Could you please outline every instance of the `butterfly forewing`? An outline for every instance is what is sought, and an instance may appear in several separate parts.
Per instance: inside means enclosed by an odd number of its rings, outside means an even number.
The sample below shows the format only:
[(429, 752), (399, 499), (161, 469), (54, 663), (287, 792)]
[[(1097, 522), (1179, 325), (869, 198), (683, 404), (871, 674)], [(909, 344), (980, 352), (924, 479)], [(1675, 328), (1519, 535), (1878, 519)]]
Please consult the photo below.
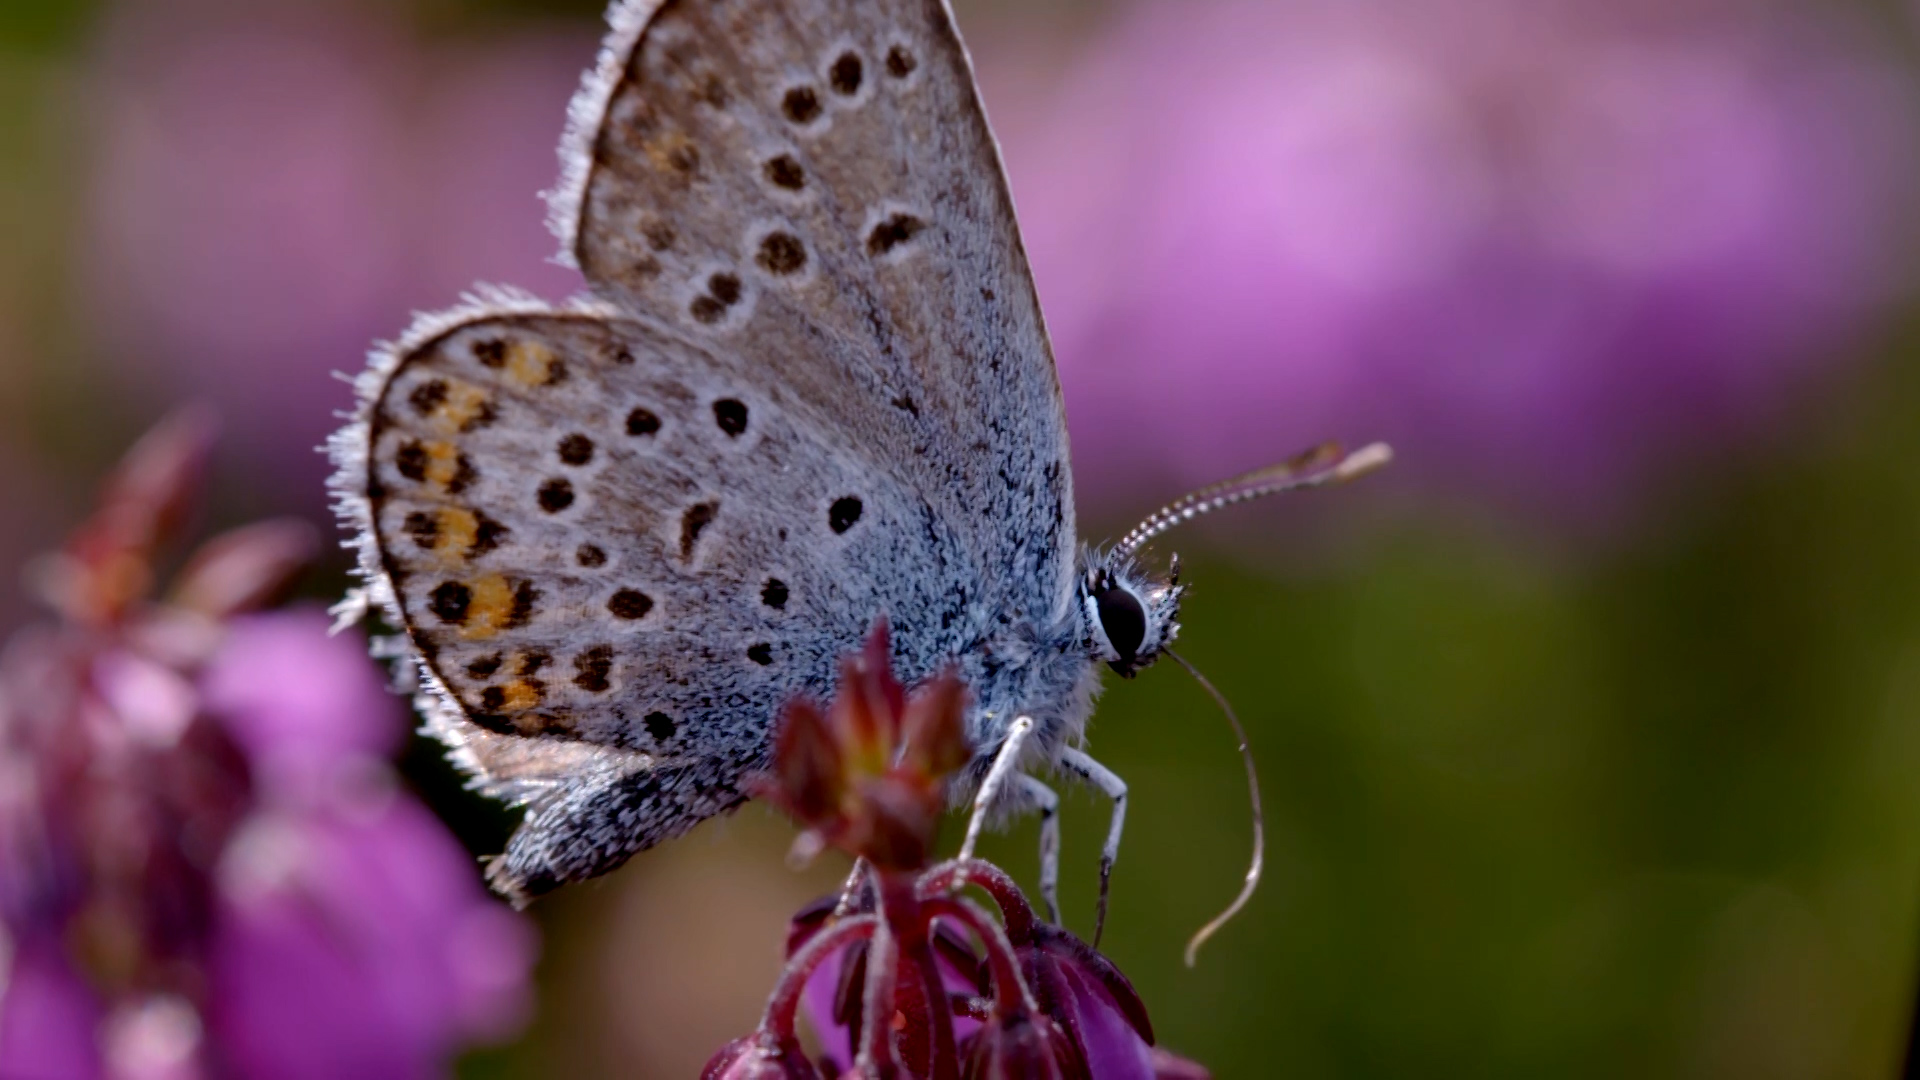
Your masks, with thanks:
[(670, 0), (630, 27), (575, 107), (577, 131), (555, 213), (570, 250), (599, 295), (644, 318), (777, 370), (782, 380), (916, 489), (963, 534), (996, 611), (1041, 617), (1065, 604), (1071, 591), (1072, 510), (1065, 426), (1058, 384), (998, 156), (946, 5), (938, 0)]

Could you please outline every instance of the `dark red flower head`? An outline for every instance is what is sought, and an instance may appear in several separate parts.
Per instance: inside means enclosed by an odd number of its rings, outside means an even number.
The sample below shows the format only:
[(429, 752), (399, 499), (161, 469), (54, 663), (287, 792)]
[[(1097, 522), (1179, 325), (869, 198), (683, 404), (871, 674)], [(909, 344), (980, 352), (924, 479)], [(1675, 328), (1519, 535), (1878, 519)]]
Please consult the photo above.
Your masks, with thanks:
[[(787, 961), (755, 1034), (726, 1045), (707, 1067), (706, 1080), (776, 1080), (824, 1075), (863, 1080), (997, 1080), (1002, 1077), (1077, 1080), (1205, 1080), (1206, 1070), (1156, 1048), (1146, 1010), (1126, 977), (1096, 950), (1064, 930), (1041, 922), (1010, 876), (983, 861), (967, 859), (926, 867), (937, 820), (945, 804), (944, 779), (971, 758), (962, 723), (966, 692), (953, 674), (938, 675), (909, 696), (890, 673), (887, 629), (880, 623), (859, 653), (845, 660), (833, 705), (797, 704), (786, 710), (776, 737), (773, 768), (757, 792), (783, 806), (807, 828), (796, 850), (811, 852), (830, 845), (866, 861), (843, 893), (802, 911), (789, 929)], [(803, 1010), (819, 1042), (819, 1064), (810, 1063), (798, 1046), (795, 1020)], [(987, 894), (991, 907), (965, 895), (974, 888)]]
[(926, 864), (945, 799), (945, 778), (971, 758), (964, 727), (965, 689), (953, 672), (940, 673), (909, 696), (890, 672), (887, 625), (880, 620), (861, 651), (843, 660), (838, 693), (825, 711), (811, 701), (796, 701), (784, 711), (775, 736), (773, 773), (759, 784), (759, 793), (784, 808), (807, 828), (795, 850), (808, 854), (827, 845), (866, 859), (882, 870), (914, 870)]

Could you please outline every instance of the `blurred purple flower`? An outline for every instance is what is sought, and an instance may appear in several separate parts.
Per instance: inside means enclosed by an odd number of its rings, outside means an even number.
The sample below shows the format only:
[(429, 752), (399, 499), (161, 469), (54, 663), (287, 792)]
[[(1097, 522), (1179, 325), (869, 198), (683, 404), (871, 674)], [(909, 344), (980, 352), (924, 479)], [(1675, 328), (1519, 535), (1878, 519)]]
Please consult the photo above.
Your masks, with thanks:
[(94, 229), (87, 265), (90, 326), (106, 355), (124, 356), (128, 383), (212, 401), (252, 453), (247, 467), (277, 508), (318, 509), (326, 465), (314, 451), (336, 423), (324, 402), (347, 403), (331, 372), (357, 369), (369, 343), (404, 322), (410, 308), (445, 304), (478, 281), (508, 280), (555, 297), (578, 291), (579, 278), (547, 261), (554, 250), (537, 194), (554, 180), (554, 144), (591, 38), (520, 31), (495, 43), (426, 45), (408, 40), (400, 8), (388, 5), (251, 5), (216, 1), (197, 5), (123, 4), (105, 23), (98, 73), (97, 171), (90, 198)]
[(94, 516), (62, 550), (35, 566), (34, 583), (62, 620), (18, 633), (0, 656), (0, 1005), (0, 1076), (125, 1077), (415, 1077), (435, 1075), (460, 1044), (510, 1031), (523, 1009), (533, 945), (530, 928), (484, 893), (465, 853), (421, 806), (400, 791), (385, 760), (405, 726), (403, 711), (355, 640), (327, 636), (327, 618), (317, 610), (255, 615), (317, 549), (310, 527), (268, 521), (218, 537), (193, 555), (162, 598), (154, 598), (153, 561), (179, 529), (208, 454), (210, 426), (186, 416), (162, 426), (127, 457)]
[(1268, 461), (1301, 442), (1344, 436), (1390, 440), (1417, 481), (1593, 521), (1604, 520), (1671, 455), (1747, 438), (1834, 366), (1905, 285), (1916, 125), (1912, 79), (1831, 9), (1601, 0), (1413, 0), (1192, 4), (1161, 0), (1127, 12), (1052, 89), (997, 111), (1074, 421), (1077, 473), (1091, 497), (1142, 502), (1141, 475), (1189, 486)]

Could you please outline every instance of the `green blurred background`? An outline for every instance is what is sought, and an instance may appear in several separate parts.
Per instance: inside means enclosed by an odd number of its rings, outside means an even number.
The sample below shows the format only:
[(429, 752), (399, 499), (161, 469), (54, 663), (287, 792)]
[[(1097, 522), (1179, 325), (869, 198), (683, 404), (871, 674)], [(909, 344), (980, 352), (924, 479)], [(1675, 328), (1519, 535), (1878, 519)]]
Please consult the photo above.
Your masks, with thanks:
[[(1668, 312), (1609, 353), (1540, 352), (1534, 371), (1625, 370), (1634, 356), (1662, 359), (1627, 390), (1576, 380), (1556, 397), (1490, 390), (1465, 418), (1444, 395), (1406, 396), (1383, 355), (1418, 358), (1425, 339), (1291, 348), (1287, 325), (1248, 324), (1216, 369), (1194, 354), (1105, 362), (1136, 327), (1112, 296), (1165, 294), (1155, 281), (1086, 284), (1072, 231), (1056, 227), (1105, 150), (1047, 148), (1114, 129), (1097, 111), (1113, 79), (1152, 85), (1139, 42), (1174, 5), (958, 3), (1022, 204), (1044, 301), (1054, 303), (1089, 536), (1113, 535), (1178, 488), (1330, 436), (1395, 438), (1403, 474), (1177, 537), (1191, 585), (1180, 645), (1242, 710), (1263, 774), (1269, 836), (1267, 880), (1251, 907), (1186, 971), (1180, 945), (1233, 894), (1250, 841), (1246, 799), (1230, 734), (1199, 688), (1169, 664), (1106, 692), (1091, 745), (1134, 791), (1106, 947), (1144, 994), (1163, 1042), (1230, 1076), (1864, 1077), (1897, 1075), (1906, 1052), (1920, 942), (1920, 334), (1910, 291), (1911, 109), (1877, 115), (1833, 177), (1806, 179), (1807, 200), (1844, 202), (1835, 215), (1756, 235), (1788, 265), (1807, 263), (1806, 236), (1869, 235), (1879, 247), (1839, 259), (1860, 302), (1808, 307), (1753, 392), (1744, 373), (1671, 390), (1673, 371), (1723, 362), (1684, 305), (1710, 293), (1740, 322), (1780, 310), (1779, 294), (1700, 259), (1615, 287)], [(60, 536), (119, 449), (176, 401), (211, 397), (230, 430), (213, 515), (222, 522), (287, 510), (325, 519), (314, 446), (348, 396), (325, 372), (356, 369), (363, 344), (481, 277), (566, 294), (571, 282), (549, 265), (537, 201), (572, 80), (597, 38), (596, 0), (266, 4), (6, 2), (0, 21), (0, 560), (11, 565)], [(537, 1007), (519, 1041), (470, 1054), (463, 1077), (685, 1076), (751, 1022), (775, 973), (786, 917), (842, 871), (785, 867), (786, 825), (753, 807), (534, 909), (544, 937)], [(1702, 5), (1676, 30), (1639, 5), (1615, 26), (1594, 3), (1553, 6), (1564, 38), (1647, 35), (1668, 51), (1727, 36), (1831, 44), (1828, 83), (1867, 68), (1909, 106), (1913, 13), (1889, 4)], [(1207, 402), (1232, 397), (1275, 412), (1216, 447), (1111, 386), (1160, 365), (1204, 425)], [(406, 773), (478, 854), (498, 849), (507, 819), (465, 797), (428, 746), (412, 748)], [(1068, 922), (1088, 929), (1105, 806), (1076, 791), (1064, 815)], [(263, 87), (299, 75), (302, 92), (240, 101), (203, 43), (259, 34)], [(1352, 326), (1422, 326), (1405, 308), (1345, 283)], [(1032, 881), (1032, 826), (992, 841), (989, 854)], [(1490, 5), (1437, 0), (1376, 9), (1389, 25), (1411, 6), (1508, 25)], [(250, 167), (265, 170), (261, 200), (219, 184)], [(1218, 15), (1285, 28), (1288, 4)], [(1564, 44), (1506, 43), (1550, 69)], [(345, 587), (339, 558), (310, 587), (322, 599)], [(1326, 371), (1362, 373), (1358, 387), (1322, 393)], [(1544, 435), (1511, 415), (1560, 407)], [(0, 611), (10, 627), (27, 611), (10, 581)], [(1791, 75), (1754, 59), (1756, 85)], [(1290, 269), (1255, 263), (1283, 294)], [(1832, 152), (1785, 136), (1785, 152)], [(1472, 286), (1505, 297), (1498, 273)]]

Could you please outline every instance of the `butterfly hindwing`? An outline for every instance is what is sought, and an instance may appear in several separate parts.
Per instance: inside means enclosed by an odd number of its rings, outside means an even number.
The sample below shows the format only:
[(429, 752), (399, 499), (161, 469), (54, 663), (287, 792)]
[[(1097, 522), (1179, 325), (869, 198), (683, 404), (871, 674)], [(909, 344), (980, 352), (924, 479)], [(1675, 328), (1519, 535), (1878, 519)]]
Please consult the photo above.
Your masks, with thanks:
[[(923, 673), (957, 646), (951, 604), (967, 595), (961, 542), (918, 497), (817, 417), (768, 370), (690, 344), (603, 309), (550, 310), (526, 300), (431, 319), (379, 367), (359, 431), (368, 569), (387, 588), (393, 618), (406, 627), (436, 699), (434, 726), (486, 786), (534, 805), (507, 858), (515, 886), (606, 868), (606, 850), (635, 851), (740, 801), (741, 775), (762, 765), (777, 709), (796, 694), (830, 685), (835, 659), (860, 641), (877, 612), (934, 613), (933, 633), (896, 616), (912, 640), (901, 662)], [(902, 558), (935, 572), (910, 575), (889, 572)]]
[(608, 52), (574, 105), (575, 131), (562, 149), (569, 168), (554, 201), (555, 225), (598, 295), (631, 313), (777, 371), (783, 382), (925, 497), (961, 531), (995, 610), (1045, 618), (1071, 594), (1073, 525), (1065, 421), (1057, 378), (995, 145), (976, 95), (970, 65), (943, 0), (669, 0), (616, 5)]

